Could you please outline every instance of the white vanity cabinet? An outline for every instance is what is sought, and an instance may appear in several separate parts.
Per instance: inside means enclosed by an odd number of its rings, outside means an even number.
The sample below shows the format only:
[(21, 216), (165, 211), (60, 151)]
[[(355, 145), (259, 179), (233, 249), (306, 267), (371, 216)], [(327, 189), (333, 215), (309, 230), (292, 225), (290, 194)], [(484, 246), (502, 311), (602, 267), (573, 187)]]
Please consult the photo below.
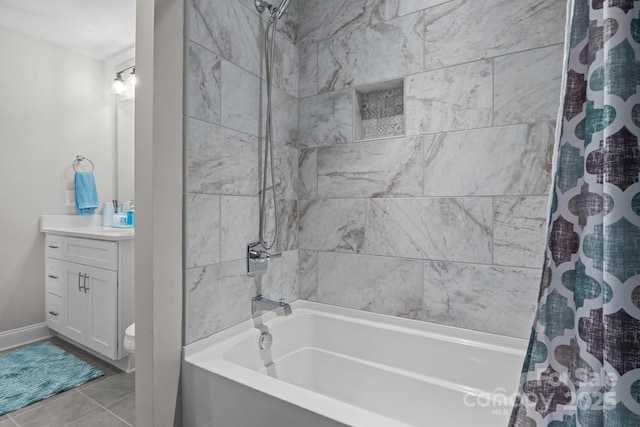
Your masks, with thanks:
[(121, 236), (116, 232), (105, 235), (109, 230), (101, 230), (103, 234), (98, 233), (78, 232), (67, 233), (42, 226), (43, 231), (47, 231), (45, 235), (45, 286), (46, 320), (47, 326), (63, 337), (90, 351), (123, 370), (131, 370), (128, 358), (129, 354), (123, 348), (124, 332), (133, 321), (133, 234)]
[(66, 304), (64, 308), (66, 321), (60, 333), (112, 359), (117, 359), (117, 299), (118, 289), (117, 272), (64, 261), (63, 266), (63, 281), (67, 284), (66, 295)]

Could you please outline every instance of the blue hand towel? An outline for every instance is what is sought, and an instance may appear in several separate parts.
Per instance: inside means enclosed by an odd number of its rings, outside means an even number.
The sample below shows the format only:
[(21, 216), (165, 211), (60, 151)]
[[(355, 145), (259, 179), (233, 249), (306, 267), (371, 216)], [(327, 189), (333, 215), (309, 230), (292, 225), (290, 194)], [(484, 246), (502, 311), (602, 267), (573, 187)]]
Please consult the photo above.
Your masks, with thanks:
[(93, 172), (79, 172), (75, 171), (75, 198), (78, 215), (93, 215), (96, 209), (99, 205), (96, 187)]

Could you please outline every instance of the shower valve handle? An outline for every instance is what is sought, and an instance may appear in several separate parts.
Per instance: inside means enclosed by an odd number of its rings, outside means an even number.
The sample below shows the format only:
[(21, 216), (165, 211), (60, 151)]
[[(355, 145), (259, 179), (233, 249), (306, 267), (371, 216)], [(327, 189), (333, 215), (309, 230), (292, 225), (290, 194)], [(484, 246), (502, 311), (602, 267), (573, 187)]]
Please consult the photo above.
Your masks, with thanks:
[(257, 242), (248, 245), (247, 250), (247, 272), (249, 275), (260, 274), (266, 272), (268, 267), (268, 261), (273, 258), (277, 258), (283, 255), (279, 253), (270, 254), (263, 243)]
[(249, 252), (249, 257), (250, 259), (255, 261), (256, 262), (262, 263), (269, 260), (270, 256), (269, 252), (252, 249), (250, 249)]

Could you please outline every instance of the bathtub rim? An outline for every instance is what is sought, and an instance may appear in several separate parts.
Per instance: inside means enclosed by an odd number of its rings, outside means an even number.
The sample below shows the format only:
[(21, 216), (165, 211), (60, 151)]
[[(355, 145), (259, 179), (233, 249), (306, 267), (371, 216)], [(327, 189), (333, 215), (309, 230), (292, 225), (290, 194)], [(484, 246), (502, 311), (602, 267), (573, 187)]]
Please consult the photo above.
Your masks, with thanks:
[(521, 339), (466, 329), (369, 312), (303, 300), (297, 300), (291, 304), (293, 314), (287, 317), (278, 316), (274, 313), (266, 313), (261, 317), (248, 320), (183, 347), (182, 363), (184, 368), (189, 365), (238, 383), (243, 386), (269, 395), (293, 405), (318, 414), (347, 426), (362, 427), (411, 427), (410, 425), (303, 388), (259, 373), (226, 360), (224, 356), (228, 348), (245, 339), (248, 334), (260, 334), (256, 326), (263, 323), (269, 326), (295, 319), (295, 315), (316, 314), (337, 318), (347, 318), (348, 321), (402, 332), (417, 333), (426, 337), (463, 344), (485, 349), (503, 352), (524, 357), (528, 341)]
[(233, 339), (243, 333), (257, 332), (256, 325), (261, 324), (275, 325), (281, 322), (289, 320), (303, 314), (316, 313), (335, 318), (347, 318), (349, 322), (379, 327), (400, 332), (418, 333), (427, 337), (511, 354), (524, 356), (529, 340), (447, 325), (371, 312), (311, 301), (297, 300), (290, 304), (292, 309), (292, 314), (286, 317), (280, 316), (273, 312), (264, 313), (260, 321), (260, 316), (247, 320), (189, 344), (183, 346), (183, 360), (187, 357), (192, 358), (199, 354), (224, 341), (234, 342), (239, 340)]

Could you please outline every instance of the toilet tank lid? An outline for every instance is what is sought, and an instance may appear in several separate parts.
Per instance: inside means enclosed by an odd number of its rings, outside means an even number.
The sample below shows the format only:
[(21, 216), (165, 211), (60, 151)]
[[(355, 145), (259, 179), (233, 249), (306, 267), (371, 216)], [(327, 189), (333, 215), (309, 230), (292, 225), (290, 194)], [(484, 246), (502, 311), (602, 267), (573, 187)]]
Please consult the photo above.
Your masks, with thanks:
[(135, 323), (133, 323), (126, 328), (125, 333), (128, 336), (135, 337)]

